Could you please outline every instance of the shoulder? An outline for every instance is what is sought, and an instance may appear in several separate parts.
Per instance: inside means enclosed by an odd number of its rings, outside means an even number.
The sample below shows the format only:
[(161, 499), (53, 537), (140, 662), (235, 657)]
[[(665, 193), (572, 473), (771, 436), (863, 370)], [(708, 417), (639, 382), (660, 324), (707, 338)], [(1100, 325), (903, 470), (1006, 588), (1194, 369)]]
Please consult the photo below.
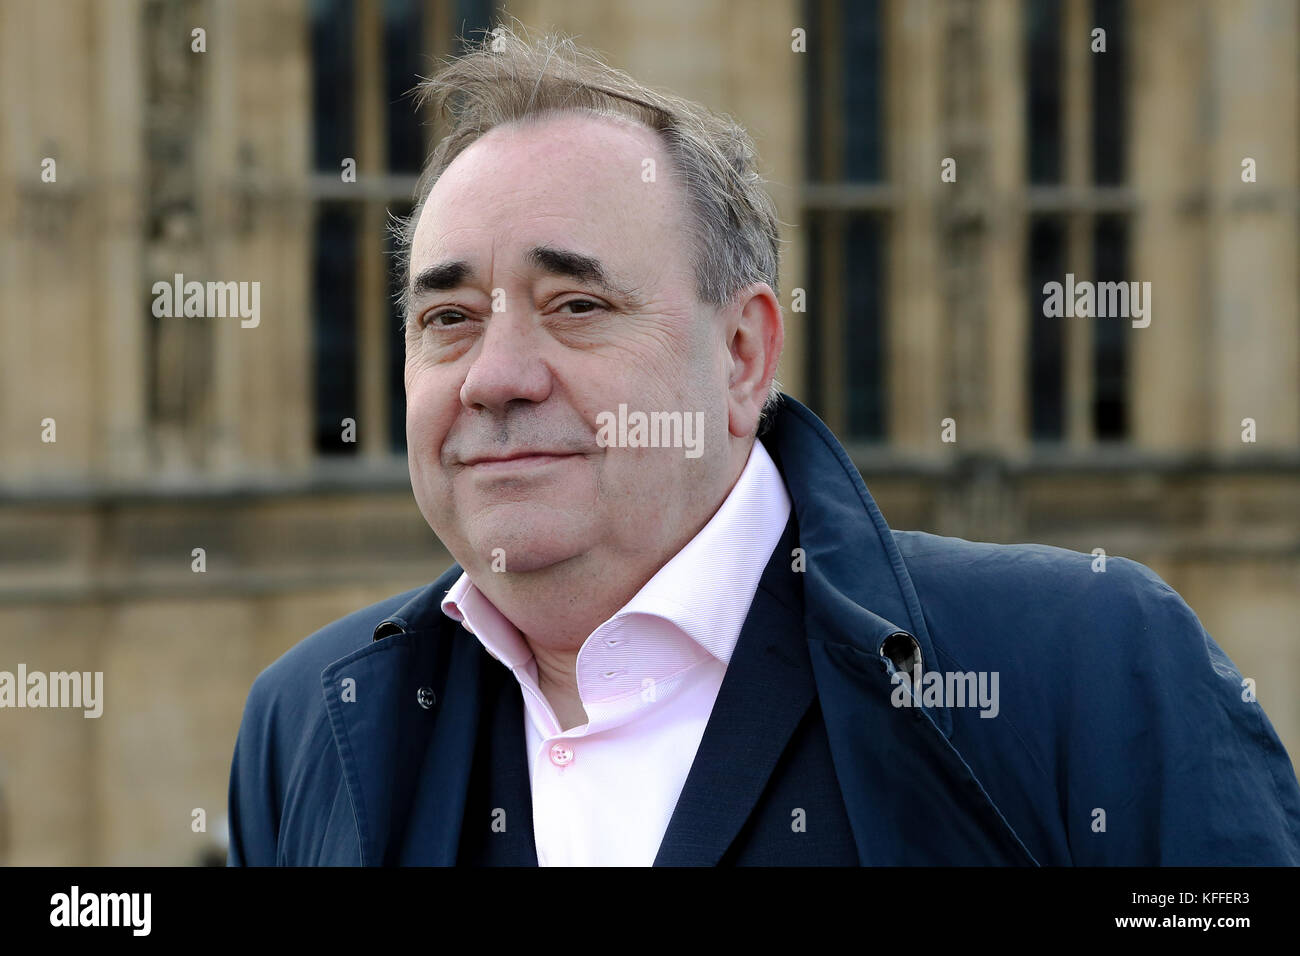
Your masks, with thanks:
[(1149, 568), (1123, 557), (1094, 553), (1087, 553), (1041, 544), (1002, 544), (974, 541), (917, 531), (895, 531), (893, 536), (912, 576), (942, 575), (944, 579), (958, 585), (997, 586), (1007, 582), (1031, 582), (1044, 584), (1065, 579), (1082, 579), (1080, 575), (1116, 572), (1120, 578), (1128, 579), (1133, 574), (1164, 586)]
[(1023, 650), (1026, 637), (1051, 648), (1072, 635), (1121, 644), (1131, 654), (1153, 625), (1195, 636), (1200, 644), (1200, 624), (1181, 597), (1154, 571), (1140, 562), (1101, 551), (1086, 553), (1040, 544), (993, 544), (912, 531), (894, 531), (894, 537), (927, 616), (965, 620), (965, 630), (978, 629), (988, 640), (1013, 642)]
[(434, 596), (440, 598), (448, 581), (458, 569), (454, 568), (430, 584), (396, 594), (333, 621), (302, 639), (259, 673), (251, 686), (245, 708), (244, 725), (258, 726), (267, 735), (274, 732), (284, 716), (291, 716), (297, 726), (308, 726), (325, 716), (322, 689), (322, 672), (331, 664), (369, 645), (379, 624), (410, 608), (417, 600), (426, 614), (438, 608)]
[[(1300, 859), (1300, 794), (1288, 756), (1248, 682), (1183, 599), (1156, 572), (1136, 561), (1037, 545), (996, 545), (913, 532), (895, 532), (943, 669), (986, 671), (1000, 676), (1000, 719), (984, 721), (969, 708), (954, 714), (954, 738), (995, 799), (1023, 833), (1034, 834), (1043, 857), (1093, 865), (1156, 865), (1293, 864)], [(1059, 831), (1047, 824), (1040, 806), (1060, 807)]]
[(303, 680), (314, 681), (319, 686), (321, 671), (331, 663), (367, 645), (372, 639), (375, 628), (425, 588), (421, 587), (394, 595), (330, 622), (301, 640), (262, 671), (255, 684), (278, 686), (297, 683)]
[(304, 638), (258, 674), (247, 696), (232, 761), (228, 798), (231, 864), (268, 865), (281, 861), (277, 851), (282, 826), (291, 825), (285, 815), (293, 809), (286, 803), (296, 780), (311, 780), (315, 790), (325, 794), (339, 792), (341, 768), (328, 741), (330, 732), (321, 673), (330, 664), (368, 645), (376, 627), (425, 591), (435, 588), (440, 582), (392, 596), (333, 621)]
[[(1155, 719), (1177, 699), (1186, 710), (1217, 707), (1240, 696), (1243, 676), (1180, 595), (1149, 567), (1121, 556), (1085, 553), (1037, 544), (1000, 545), (912, 532), (895, 533), (929, 630), (940, 669), (999, 672), (1010, 721), (1070, 735), (1069, 721), (1115, 722)], [(1065, 722), (1053, 728), (1049, 713)], [(1009, 692), (1016, 685), (1025, 693)]]

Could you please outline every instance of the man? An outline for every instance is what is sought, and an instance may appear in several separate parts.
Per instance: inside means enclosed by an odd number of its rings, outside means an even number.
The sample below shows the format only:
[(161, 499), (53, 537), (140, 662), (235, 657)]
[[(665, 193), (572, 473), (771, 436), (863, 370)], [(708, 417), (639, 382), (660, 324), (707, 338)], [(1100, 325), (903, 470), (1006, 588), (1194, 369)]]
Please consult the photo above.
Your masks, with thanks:
[(777, 293), (778, 228), (744, 131), (694, 104), (650, 91), (565, 42), (538, 43), (501, 30), (424, 87), (449, 112), (453, 129), (431, 157), (409, 233), (405, 379), (410, 476), (420, 511), (458, 563), (435, 582), (335, 621), (289, 651), (254, 682), (236, 747), (230, 784), (231, 864), (1015, 864), (1300, 864), (1300, 790), (1283, 746), (1237, 671), (1180, 598), (1146, 567), (1116, 557), (1098, 574), (1088, 556), (1042, 546), (1000, 546), (889, 529), (841, 445), (809, 410), (772, 389), (784, 335)]

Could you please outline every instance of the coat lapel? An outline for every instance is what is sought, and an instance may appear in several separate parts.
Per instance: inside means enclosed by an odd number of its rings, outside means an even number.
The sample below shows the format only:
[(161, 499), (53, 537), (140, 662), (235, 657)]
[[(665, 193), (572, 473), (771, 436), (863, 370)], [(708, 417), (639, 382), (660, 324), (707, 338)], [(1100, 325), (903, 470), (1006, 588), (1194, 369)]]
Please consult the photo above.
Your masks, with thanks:
[(837, 777), (862, 865), (1035, 865), (1034, 860), (967, 765), (923, 709), (894, 707), (891, 703), (891, 670), (880, 657), (869, 657), (842, 643), (813, 639), (811, 653)]
[(500, 662), (488, 660), (482, 666), (484, 722), (480, 732), (457, 860), (458, 865), (485, 866), (537, 866), (531, 799), (531, 786), (524, 728), (524, 702), (517, 680)]
[(716, 865), (750, 816), (786, 746), (814, 698), (815, 690), (805, 651), (790, 640), (798, 641), (802, 622), (789, 601), (780, 598), (790, 586), (789, 555), (798, 538), (793, 516), (765, 569), (739, 637), (693, 763), (655, 859), (655, 866)]

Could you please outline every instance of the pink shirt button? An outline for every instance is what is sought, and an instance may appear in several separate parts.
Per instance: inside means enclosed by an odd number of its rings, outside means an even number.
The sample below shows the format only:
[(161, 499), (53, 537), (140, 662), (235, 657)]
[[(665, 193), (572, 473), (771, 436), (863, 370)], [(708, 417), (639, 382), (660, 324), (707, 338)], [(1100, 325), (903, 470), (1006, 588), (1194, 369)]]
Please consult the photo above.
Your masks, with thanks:
[(575, 755), (574, 749), (570, 746), (563, 743), (555, 743), (550, 749), (550, 759), (553, 764), (559, 767), (567, 766), (573, 762)]

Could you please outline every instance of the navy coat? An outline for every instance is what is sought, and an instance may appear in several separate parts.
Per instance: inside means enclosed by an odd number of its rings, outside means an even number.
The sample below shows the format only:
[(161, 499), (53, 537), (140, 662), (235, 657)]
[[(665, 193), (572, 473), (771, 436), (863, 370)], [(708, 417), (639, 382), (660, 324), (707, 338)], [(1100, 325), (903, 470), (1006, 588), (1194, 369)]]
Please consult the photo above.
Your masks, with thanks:
[[(655, 864), (1070, 865), (1300, 864), (1300, 788), (1284, 747), (1238, 671), (1179, 596), (1145, 565), (1113, 556), (1098, 574), (1089, 555), (1038, 545), (997, 545), (889, 529), (847, 454), (820, 419), (786, 396), (763, 440), (781, 471), (794, 505), (790, 523), (767, 566)], [(259, 675), (250, 691), (235, 749), (229, 789), (230, 865), (450, 865), (458, 862), (536, 864), (522, 729), (522, 696), (512, 675), (440, 609), (440, 599), (462, 571), (455, 565), (435, 582), (337, 620), (299, 643)], [(915, 699), (900, 674), (998, 673), (997, 712), (919, 689)], [(502, 807), (511, 823), (497, 839), (487, 820)]]

